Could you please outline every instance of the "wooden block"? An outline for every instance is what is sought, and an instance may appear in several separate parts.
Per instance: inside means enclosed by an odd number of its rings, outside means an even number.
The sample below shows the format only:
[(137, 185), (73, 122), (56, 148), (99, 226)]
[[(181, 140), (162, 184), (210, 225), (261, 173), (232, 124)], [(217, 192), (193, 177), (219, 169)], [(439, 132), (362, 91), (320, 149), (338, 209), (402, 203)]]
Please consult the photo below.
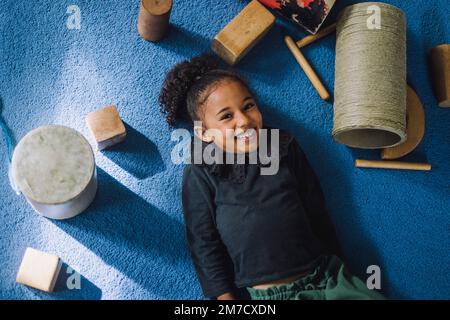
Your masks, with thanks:
[(62, 263), (58, 256), (44, 252), (31, 248), (27, 248), (26, 250), (21, 264), (16, 278), (16, 282), (41, 290), (48, 292), (52, 292), (58, 276)]
[(117, 110), (116, 106), (111, 105), (88, 114), (86, 120), (88, 126), (97, 143), (98, 149), (101, 150), (116, 144), (124, 140), (126, 135), (126, 130), (124, 125)]
[(253, 0), (226, 26), (216, 35), (212, 42), (212, 50), (226, 62), (231, 65), (238, 63), (259, 40), (268, 32), (275, 22), (275, 16), (267, 10), (263, 5), (256, 0)]
[(438, 101), (440, 107), (450, 107), (450, 44), (444, 44), (433, 48), (430, 52), (430, 63), (433, 83), (435, 95)]

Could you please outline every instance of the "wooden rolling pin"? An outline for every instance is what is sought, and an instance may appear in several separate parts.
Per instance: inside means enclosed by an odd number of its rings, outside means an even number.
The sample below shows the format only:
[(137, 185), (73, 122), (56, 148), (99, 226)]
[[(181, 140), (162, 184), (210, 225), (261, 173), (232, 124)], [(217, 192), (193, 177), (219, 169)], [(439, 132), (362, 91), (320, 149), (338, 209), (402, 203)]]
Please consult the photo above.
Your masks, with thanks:
[(371, 160), (365, 160), (357, 159), (355, 162), (356, 167), (365, 168), (391, 169), (415, 170), (426, 171), (431, 171), (431, 165), (426, 163), (416, 163), (396, 161)]
[(297, 45), (294, 41), (290, 36), (284, 36), (284, 40), (286, 44), (303, 70), (322, 99), (326, 100), (330, 99), (330, 95), (312, 68), (309, 63), (301, 52)]
[(307, 36), (296, 42), (297, 46), (300, 48), (304, 47), (326, 36), (330, 34), (336, 30), (336, 23), (334, 23), (322, 29), (318, 32), (316, 34)]

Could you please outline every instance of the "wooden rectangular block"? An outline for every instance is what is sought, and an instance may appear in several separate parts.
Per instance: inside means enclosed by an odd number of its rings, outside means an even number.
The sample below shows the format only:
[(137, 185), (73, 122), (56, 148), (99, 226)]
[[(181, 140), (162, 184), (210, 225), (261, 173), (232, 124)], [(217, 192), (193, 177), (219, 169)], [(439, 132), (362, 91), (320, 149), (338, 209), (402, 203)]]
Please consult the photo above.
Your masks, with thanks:
[(116, 144), (124, 140), (126, 135), (126, 130), (124, 125), (117, 110), (116, 106), (112, 105), (92, 112), (87, 115), (86, 120), (88, 126), (97, 143), (98, 149), (101, 150)]
[(27, 248), (22, 261), (16, 278), (16, 282), (41, 290), (48, 292), (52, 292), (58, 276), (62, 263), (58, 256), (44, 252), (31, 248)]
[(275, 22), (275, 16), (267, 10), (263, 5), (256, 0), (253, 0), (226, 26), (216, 35), (212, 42), (212, 50), (226, 62), (231, 65), (237, 64), (257, 42), (268, 32)]

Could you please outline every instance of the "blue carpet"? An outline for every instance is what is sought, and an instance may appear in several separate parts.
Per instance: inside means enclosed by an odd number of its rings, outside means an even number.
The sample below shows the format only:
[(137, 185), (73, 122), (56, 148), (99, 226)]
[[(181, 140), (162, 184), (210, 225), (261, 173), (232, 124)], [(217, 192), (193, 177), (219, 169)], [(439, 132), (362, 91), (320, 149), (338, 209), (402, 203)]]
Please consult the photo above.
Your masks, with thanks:
[[(176, 63), (208, 50), (213, 36), (245, 6), (246, 0), (205, 1), (176, 1), (172, 12), (170, 35), (161, 43), (149, 43), (139, 38), (136, 28), (139, 1), (61, 1), (21, 1), (5, 0), (0, 2), (0, 93), (4, 106), (2, 113), (17, 141), (33, 128), (50, 123), (66, 125), (74, 128), (91, 138), (83, 120), (87, 113), (108, 104), (116, 104), (128, 128), (129, 135), (125, 143), (110, 151), (96, 152), (100, 183), (97, 198), (85, 213), (73, 219), (59, 222), (40, 217), (28, 205), (23, 197), (16, 196), (9, 187), (7, 176), (7, 146), (0, 140), (0, 214), (0, 299), (203, 299), (185, 243), (180, 196), (182, 166), (170, 163), (170, 152), (174, 144), (170, 139), (170, 131), (159, 112), (157, 98), (165, 73)], [(373, 264), (381, 267), (383, 292), (387, 297), (405, 299), (450, 299), (450, 110), (439, 108), (432, 94), (426, 58), (427, 49), (450, 40), (450, 8), (447, 0), (415, 1), (392, 0), (388, 2), (406, 11), (408, 22), (408, 80), (422, 100), (426, 114), (426, 135), (418, 148), (407, 160), (429, 161), (433, 166), (432, 172), (416, 172), (355, 169), (353, 160), (358, 157), (370, 159), (380, 158), (378, 152), (354, 150), (335, 143), (331, 137), (332, 105), (322, 102), (282, 41), (287, 32), (297, 39), (306, 35), (303, 31), (281, 20), (243, 60), (237, 67), (251, 82), (260, 99), (266, 123), (292, 131), (305, 150), (320, 178), (330, 211), (352, 272), (366, 280), (366, 267)], [(71, 276), (66, 271), (68, 265), (82, 274), (81, 290), (67, 290), (63, 279), (54, 294), (46, 294), (15, 283), (15, 277), (26, 246), (58, 254), (64, 262), (63, 276)], [(335, 35), (305, 49), (304, 53), (332, 92), (334, 81)], [(75, 3), (81, 10), (81, 30), (70, 30), (66, 28), (67, 7)], [(361, 1), (339, 0), (330, 19), (345, 5)]]

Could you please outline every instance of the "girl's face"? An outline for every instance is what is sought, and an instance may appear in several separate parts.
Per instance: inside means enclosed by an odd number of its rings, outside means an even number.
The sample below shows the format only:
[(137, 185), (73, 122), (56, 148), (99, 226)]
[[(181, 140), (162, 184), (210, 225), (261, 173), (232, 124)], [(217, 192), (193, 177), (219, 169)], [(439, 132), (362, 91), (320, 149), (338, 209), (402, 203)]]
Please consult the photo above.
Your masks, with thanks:
[(205, 141), (209, 142), (213, 141), (216, 145), (226, 152), (237, 153), (247, 153), (257, 150), (259, 130), (262, 128), (262, 116), (257, 105), (255, 100), (249, 91), (239, 81), (225, 80), (217, 84), (209, 95), (203, 106), (203, 129), (200, 137)]

